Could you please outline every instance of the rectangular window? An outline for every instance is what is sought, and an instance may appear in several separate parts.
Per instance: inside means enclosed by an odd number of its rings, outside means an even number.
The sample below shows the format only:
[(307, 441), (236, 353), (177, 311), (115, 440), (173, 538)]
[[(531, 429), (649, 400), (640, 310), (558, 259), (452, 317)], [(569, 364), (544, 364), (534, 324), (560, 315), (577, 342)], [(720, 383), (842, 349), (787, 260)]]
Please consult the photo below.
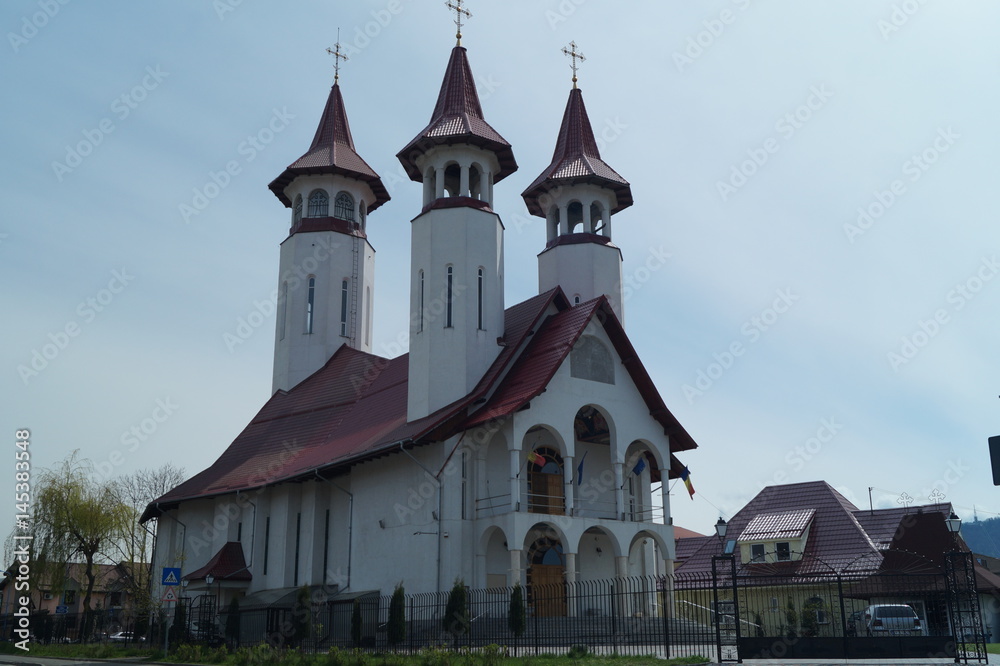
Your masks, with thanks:
[(262, 572), (265, 576), (268, 570), (269, 550), (269, 542), (270, 520), (268, 516), (265, 520), (264, 542), (263, 563), (263, 568)]
[(280, 305), (278, 321), (278, 326), (279, 340), (283, 340), (285, 336), (285, 327), (287, 303), (287, 290), (288, 292), (287, 282), (282, 282), (282, 289), (280, 299)]
[(781, 542), (776, 544), (776, 559), (779, 561), (791, 561), (790, 548), (790, 544), (787, 542)]
[(372, 308), (370, 287), (366, 287), (366, 292), (364, 308), (364, 312), (366, 313), (365, 324), (365, 344), (370, 346), (371, 342), (371, 316)]
[(424, 271), (419, 271), (419, 321), (418, 332), (422, 332), (424, 329)]
[(484, 321), (484, 272), (481, 267), (478, 272), (478, 330), (485, 330)]
[(314, 305), (315, 303), (315, 277), (309, 277), (308, 282), (307, 304), (306, 311), (306, 334), (313, 334)]
[(326, 583), (327, 579), (329, 548), (330, 526), (330, 510), (326, 508), (325, 517), (325, 530), (324, 539), (323, 562), (323, 567), (322, 580)]
[(76, 599), (76, 590), (66, 590), (64, 594), (64, 605), (71, 605), (75, 603)]
[(453, 325), (453, 267), (449, 266), (447, 269), (446, 294), (446, 322), (445, 326), (450, 329)]
[(341, 305), (340, 320), (341, 336), (347, 337), (348, 333), (348, 310), (349, 288), (349, 283), (346, 279), (342, 281)]
[(765, 546), (762, 544), (752, 544), (751, 547), (751, 562), (763, 562), (765, 557)]
[(301, 513), (297, 513), (295, 544), (294, 560), (293, 575), (293, 585), (298, 586), (299, 582), (299, 563), (300, 547), (301, 525)]
[(242, 522), (239, 522), (237, 526), (237, 534), (236, 541), (241, 543), (242, 539)]

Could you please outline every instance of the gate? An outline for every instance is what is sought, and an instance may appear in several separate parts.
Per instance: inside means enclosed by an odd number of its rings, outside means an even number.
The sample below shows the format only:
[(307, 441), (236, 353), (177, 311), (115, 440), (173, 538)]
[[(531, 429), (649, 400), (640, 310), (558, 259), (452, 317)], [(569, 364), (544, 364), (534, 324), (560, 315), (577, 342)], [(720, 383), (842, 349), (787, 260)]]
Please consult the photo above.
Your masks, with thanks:
[(745, 659), (849, 659), (950, 658), (967, 663), (987, 661), (972, 553), (950, 553), (942, 559), (943, 567), (917, 554), (889, 550), (860, 558), (837, 570), (818, 559), (801, 553), (791, 553), (789, 561), (737, 564), (734, 557), (720, 555), (712, 560), (713, 611), (718, 662), (741, 662)]

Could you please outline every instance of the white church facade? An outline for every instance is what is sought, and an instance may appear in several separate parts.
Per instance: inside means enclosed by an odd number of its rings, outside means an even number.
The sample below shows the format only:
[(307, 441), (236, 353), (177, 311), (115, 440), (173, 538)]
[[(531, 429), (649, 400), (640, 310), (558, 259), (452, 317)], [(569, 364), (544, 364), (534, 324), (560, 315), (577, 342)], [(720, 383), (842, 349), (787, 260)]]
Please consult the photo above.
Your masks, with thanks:
[(664, 404), (625, 332), (621, 252), (612, 242), (612, 216), (633, 203), (631, 188), (600, 156), (575, 76), (551, 163), (522, 195), (529, 212), (545, 221), (547, 243), (538, 257), (539, 294), (515, 305), (504, 303), (504, 225), (493, 205), (495, 188), (517, 168), (512, 147), (484, 118), (465, 48), (459, 45), (451, 53), (431, 122), (396, 156), (424, 197), (411, 222), (410, 353), (390, 360), (371, 354), (375, 264), (366, 229), (389, 196), (381, 180), (355, 149), (339, 82), (335, 81), (311, 147), (269, 186), (290, 214), (290, 233), (281, 245), (272, 396), (214, 464), (149, 505), (142, 519), (159, 518), (154, 567), (181, 567), (188, 595), (219, 594), (222, 608), (233, 598), (271, 598), (304, 585), (325, 587), (330, 594), (389, 593), (399, 581), (412, 593), (448, 590), (457, 577), (477, 589), (670, 573), (675, 552), (667, 482), (686, 470), (676, 455), (697, 445)]

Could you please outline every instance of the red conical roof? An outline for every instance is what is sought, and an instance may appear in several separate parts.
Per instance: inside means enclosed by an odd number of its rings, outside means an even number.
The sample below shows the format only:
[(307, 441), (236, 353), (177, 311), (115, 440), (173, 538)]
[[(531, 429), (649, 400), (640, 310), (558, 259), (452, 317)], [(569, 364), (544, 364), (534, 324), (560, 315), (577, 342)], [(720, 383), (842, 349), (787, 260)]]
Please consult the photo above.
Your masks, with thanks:
[(377, 199), (367, 210), (372, 211), (389, 200), (389, 195), (379, 176), (356, 152), (350, 129), (345, 106), (338, 82), (333, 84), (314, 139), (308, 151), (291, 165), (268, 186), (287, 208), (293, 204), (284, 193), (286, 186), (299, 175), (316, 174), (340, 174), (366, 182)]
[(580, 89), (575, 88), (571, 90), (551, 163), (522, 195), (531, 214), (544, 217), (545, 213), (538, 201), (540, 196), (558, 186), (577, 183), (591, 183), (614, 190), (617, 198), (617, 205), (611, 210), (612, 214), (632, 205), (633, 200), (629, 183), (602, 160)]
[(416, 159), (431, 148), (441, 144), (468, 143), (495, 152), (500, 164), (500, 172), (493, 177), (496, 182), (516, 171), (517, 167), (510, 144), (485, 121), (473, 76), (464, 47), (456, 46), (452, 52), (431, 121), (397, 156), (410, 178), (415, 181), (422, 181), (422, 176), (416, 164)]

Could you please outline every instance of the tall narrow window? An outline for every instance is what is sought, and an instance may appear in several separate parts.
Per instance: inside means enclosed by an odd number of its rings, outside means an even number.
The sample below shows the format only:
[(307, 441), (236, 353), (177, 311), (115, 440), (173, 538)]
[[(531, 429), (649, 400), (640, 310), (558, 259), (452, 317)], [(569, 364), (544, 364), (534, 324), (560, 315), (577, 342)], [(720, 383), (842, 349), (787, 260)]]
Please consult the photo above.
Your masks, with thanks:
[(327, 579), (329, 548), (330, 526), (330, 510), (326, 508), (325, 517), (325, 531), (324, 538), (323, 561), (323, 570), (322, 579), (325, 584)]
[(484, 271), (481, 267), (478, 271), (478, 322), (477, 326), (479, 330), (485, 330), (484, 321)]
[(308, 286), (306, 310), (306, 319), (305, 334), (312, 334), (313, 332), (314, 309), (315, 303), (315, 277), (309, 277), (308, 282)]
[(329, 199), (327, 193), (322, 190), (315, 190), (309, 195), (308, 204), (308, 217), (312, 218), (321, 217), (327, 217), (329, 209)]
[(340, 322), (341, 336), (348, 336), (348, 311), (349, 289), (349, 283), (346, 279), (342, 281)]
[(301, 524), (301, 513), (297, 514), (295, 543), (294, 564), (293, 581), (293, 585), (298, 586), (299, 580), (299, 567)]
[(446, 324), (445, 326), (449, 328), (453, 326), (453, 267), (449, 266), (447, 269), (446, 288)]
[(365, 320), (365, 345), (371, 345), (371, 320), (370, 316), (371, 312), (371, 292), (370, 287), (366, 287), (365, 304), (365, 310), (366, 315)]
[(269, 542), (270, 522), (270, 518), (266, 516), (265, 522), (264, 541), (263, 564), (263, 575), (267, 574), (269, 555)]
[(301, 221), (303, 209), (303, 199), (301, 194), (297, 195), (294, 203), (293, 214), (293, 224), (297, 224)]
[(283, 282), (280, 297), (280, 305), (278, 319), (278, 328), (279, 340), (284, 340), (285, 334), (288, 287), (287, 282)]
[(237, 534), (236, 541), (241, 543), (242, 539), (242, 522), (238, 522), (237, 529)]
[(418, 297), (419, 317), (418, 332), (422, 332), (424, 329), (424, 302), (424, 271), (420, 269), (419, 274), (419, 299)]
[(354, 199), (347, 191), (341, 191), (336, 195), (335, 202), (334, 217), (351, 222), (355, 221), (354, 204)]

